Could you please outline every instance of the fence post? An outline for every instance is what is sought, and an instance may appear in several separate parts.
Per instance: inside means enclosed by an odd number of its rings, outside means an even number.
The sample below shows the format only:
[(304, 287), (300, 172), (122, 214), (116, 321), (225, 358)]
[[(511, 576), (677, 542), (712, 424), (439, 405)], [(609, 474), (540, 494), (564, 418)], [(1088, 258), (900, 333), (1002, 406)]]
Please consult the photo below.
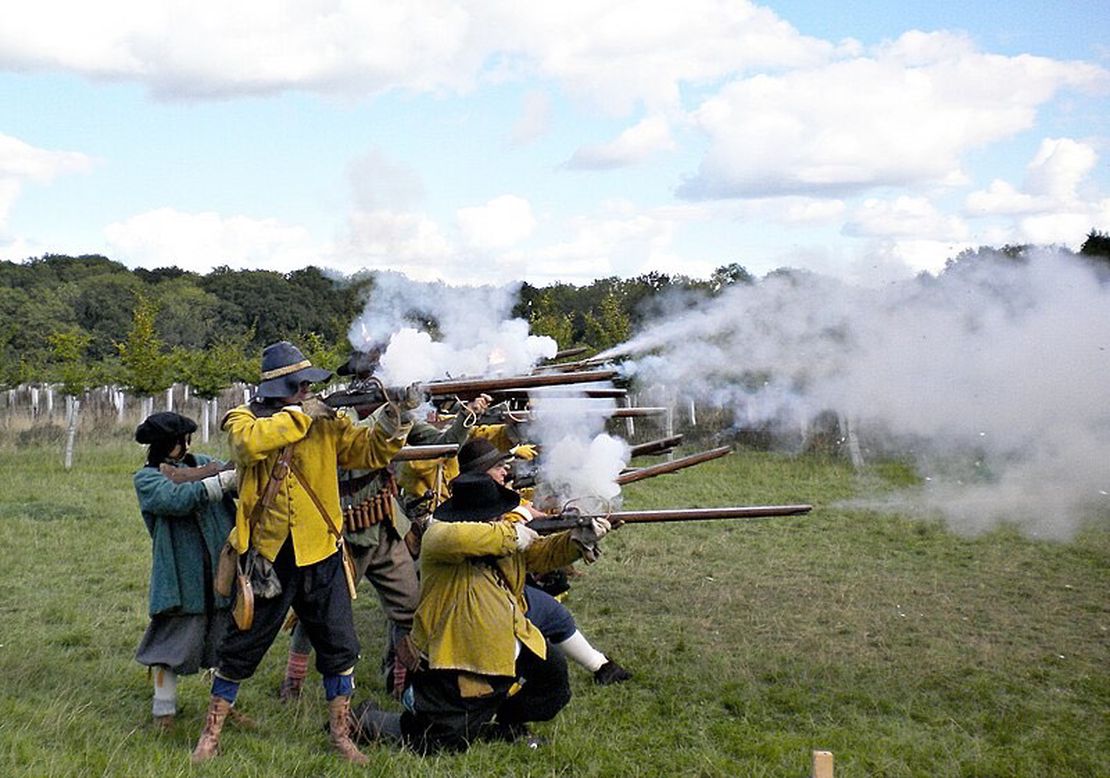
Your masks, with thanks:
[(834, 778), (833, 767), (833, 752), (816, 750), (812, 752), (813, 764), (812, 778)]

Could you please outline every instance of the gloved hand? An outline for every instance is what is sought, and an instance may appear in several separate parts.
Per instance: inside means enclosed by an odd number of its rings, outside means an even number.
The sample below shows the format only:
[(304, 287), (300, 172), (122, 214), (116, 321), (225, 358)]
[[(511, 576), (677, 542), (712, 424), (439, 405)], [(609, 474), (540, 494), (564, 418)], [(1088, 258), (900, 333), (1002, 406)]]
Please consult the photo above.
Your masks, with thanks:
[(336, 411), (317, 396), (312, 396), (305, 399), (302, 403), (302, 410), (313, 419), (332, 419), (336, 418)]
[(232, 468), (220, 471), (216, 477), (223, 493), (237, 491), (238, 485), (238, 473), (236, 469)]
[(520, 444), (509, 450), (517, 458), (529, 461), (534, 460), (538, 454), (538, 447), (533, 444)]
[(419, 382), (415, 382), (406, 387), (403, 397), (397, 402), (402, 411), (410, 411), (422, 405), (425, 401), (425, 395)]
[(199, 482), (205, 487), (209, 501), (210, 502), (220, 501), (225, 493), (237, 489), (237, 471), (233, 469), (221, 471), (215, 475), (204, 478)]
[(588, 525), (577, 527), (571, 530), (571, 539), (582, 548), (583, 558), (587, 563), (595, 562), (602, 552), (597, 542), (611, 530), (611, 523), (603, 517), (594, 517)]
[(534, 541), (540, 537), (538, 533), (530, 528), (525, 524), (521, 522), (513, 523), (516, 534), (516, 545), (518, 551), (525, 551)]

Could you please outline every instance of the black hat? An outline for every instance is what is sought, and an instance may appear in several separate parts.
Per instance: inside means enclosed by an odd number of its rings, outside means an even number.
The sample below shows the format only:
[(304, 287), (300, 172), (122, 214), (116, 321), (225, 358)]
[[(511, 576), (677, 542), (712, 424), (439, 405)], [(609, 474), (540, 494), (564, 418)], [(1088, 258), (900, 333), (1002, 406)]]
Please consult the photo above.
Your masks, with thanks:
[(477, 438), (468, 441), (460, 448), (457, 456), (459, 465), (460, 473), (471, 473), (484, 472), (501, 462), (511, 459), (512, 455), (498, 449), (489, 441), (483, 438)]
[(348, 358), (335, 372), (339, 375), (349, 375), (370, 374), (374, 373), (380, 362), (380, 358), (385, 346), (380, 344), (376, 344), (369, 347), (364, 351), (353, 351)]
[(152, 414), (137, 427), (135, 434), (135, 439), (139, 444), (150, 445), (160, 441), (175, 440), (190, 434), (198, 428), (193, 420), (173, 412), (166, 411)]
[(296, 394), (302, 381), (313, 383), (321, 382), (331, 378), (332, 372), (314, 367), (298, 348), (286, 340), (265, 347), (262, 354), (261, 375), (262, 380), (255, 395), (261, 398), (281, 398)]
[(491, 477), (484, 473), (463, 473), (450, 482), (451, 496), (435, 510), (434, 517), (438, 520), (447, 522), (462, 521), (486, 521), (501, 516), (520, 505), (520, 495), (496, 483)]

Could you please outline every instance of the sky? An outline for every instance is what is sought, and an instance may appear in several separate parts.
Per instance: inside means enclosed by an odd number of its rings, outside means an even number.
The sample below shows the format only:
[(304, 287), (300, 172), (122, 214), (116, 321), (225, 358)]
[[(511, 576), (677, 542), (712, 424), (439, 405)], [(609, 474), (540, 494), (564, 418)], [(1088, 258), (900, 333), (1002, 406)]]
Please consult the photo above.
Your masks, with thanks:
[(711, 0), (565, 0), (559, 3), (333, 0), (0, 2), (0, 259), (19, 261), (47, 253), (101, 253), (130, 267), (179, 267), (202, 273), (218, 266), (289, 271), (312, 264), (346, 274), (381, 268), (454, 284), (572, 282), (657, 271), (705, 278), (718, 266), (737, 261), (757, 277), (779, 267), (803, 268), (854, 282), (877, 283), (939, 269), (962, 249), (1019, 242), (1078, 247), (1091, 229), (1110, 231), (1110, 49), (1102, 32), (1110, 18), (1105, 2), (838, 2)]

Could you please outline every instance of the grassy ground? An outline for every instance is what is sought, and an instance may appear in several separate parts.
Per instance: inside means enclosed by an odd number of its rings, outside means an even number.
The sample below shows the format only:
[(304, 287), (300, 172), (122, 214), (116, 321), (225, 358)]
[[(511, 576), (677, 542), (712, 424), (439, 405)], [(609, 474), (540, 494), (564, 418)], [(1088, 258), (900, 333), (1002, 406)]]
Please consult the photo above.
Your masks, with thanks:
[[(938, 525), (844, 508), (847, 501), (904, 486), (913, 476), (894, 464), (858, 476), (841, 461), (744, 453), (628, 487), (627, 507), (814, 502), (816, 509), (809, 517), (624, 528), (607, 541), (605, 557), (575, 582), (568, 604), (592, 640), (636, 673), (632, 683), (596, 688), (582, 670), (571, 668), (575, 699), (556, 721), (536, 728), (553, 742), (537, 753), (506, 745), (479, 745), (463, 756), (424, 759), (384, 748), (372, 749), (369, 771), (340, 764), (326, 749), (323, 694), (316, 684), (300, 703), (282, 707), (273, 695), (285, 665), (283, 636), (240, 696), (240, 705), (262, 723), (257, 731), (225, 730), (223, 756), (199, 769), (187, 764), (207, 700), (207, 683), (199, 677), (183, 678), (178, 691), (183, 708), (177, 732), (157, 736), (149, 725), (149, 682), (131, 654), (145, 627), (149, 547), (129, 481), (142, 455), (138, 446), (113, 441), (97, 449), (80, 445), (74, 471), (63, 473), (57, 447), (0, 448), (0, 775), (328, 775), (807, 776), (813, 748), (834, 751), (837, 776), (1106, 776), (1110, 725), (1110, 529), (1093, 526), (1069, 544), (1034, 543), (1004, 529), (972, 540), (954, 536)], [(355, 605), (365, 649), (356, 698), (371, 695), (388, 705), (371, 673), (384, 635), (376, 600), (369, 591)]]

